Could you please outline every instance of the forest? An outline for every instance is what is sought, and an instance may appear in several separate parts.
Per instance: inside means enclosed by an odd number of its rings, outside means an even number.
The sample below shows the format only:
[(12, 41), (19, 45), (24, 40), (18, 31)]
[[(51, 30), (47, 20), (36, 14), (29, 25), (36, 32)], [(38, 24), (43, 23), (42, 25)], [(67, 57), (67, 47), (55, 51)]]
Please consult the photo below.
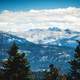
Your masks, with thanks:
[(25, 57), (25, 53), (18, 52), (18, 48), (19, 49), (17, 45), (16, 46), (16, 42), (13, 42), (12, 46), (10, 48), (7, 53), (8, 53), (8, 58), (6, 60), (2, 61), (0, 61), (0, 66), (1, 64), (0, 71), (0, 80), (80, 80), (80, 41), (77, 41), (78, 44), (74, 51), (75, 51), (74, 57), (71, 61), (67, 62), (70, 64), (70, 69), (68, 73), (67, 74), (63, 74), (58, 70), (60, 69), (57, 69), (53, 63), (48, 66), (48, 70), (45, 69), (44, 71), (40, 72), (41, 71), (37, 72), (33, 72), (30, 67), (31, 66), (29, 60)]

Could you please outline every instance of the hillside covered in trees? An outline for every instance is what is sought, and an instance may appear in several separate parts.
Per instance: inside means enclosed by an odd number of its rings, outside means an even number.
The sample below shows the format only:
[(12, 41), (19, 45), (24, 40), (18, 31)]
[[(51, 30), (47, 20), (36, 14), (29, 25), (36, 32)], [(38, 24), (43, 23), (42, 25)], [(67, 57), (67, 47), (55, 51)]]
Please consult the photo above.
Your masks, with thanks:
[(37, 72), (31, 71), (30, 67), (30, 63), (29, 62), (25, 56), (25, 53), (21, 53), (17, 50), (19, 49), (17, 45), (16, 46), (16, 42), (13, 42), (12, 46), (11, 47), (8, 51), (8, 58), (5, 60), (0, 62), (0, 63), (2, 66), (0, 68), (0, 80), (80, 80), (80, 41), (77, 41), (78, 44), (75, 50), (74, 58), (70, 61), (67, 63), (69, 63), (71, 68), (70, 69), (66, 75), (66, 73), (64, 74), (60, 72), (58, 68), (57, 69), (53, 63), (52, 62), (49, 66), (49, 68), (42, 71)]

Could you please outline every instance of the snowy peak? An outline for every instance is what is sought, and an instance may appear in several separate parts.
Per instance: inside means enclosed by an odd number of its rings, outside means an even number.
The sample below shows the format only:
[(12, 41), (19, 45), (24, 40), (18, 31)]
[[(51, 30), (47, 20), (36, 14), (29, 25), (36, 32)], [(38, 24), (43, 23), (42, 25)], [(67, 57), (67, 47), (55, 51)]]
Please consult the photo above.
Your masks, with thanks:
[(13, 34), (25, 39), (33, 43), (37, 44), (41, 44), (54, 45), (63, 46), (67, 46), (76, 47), (76, 45), (77, 45), (75, 41), (78, 40), (80, 40), (80, 32), (69, 30), (71, 29), (65, 29), (63, 30), (57, 27), (51, 27), (47, 29), (31, 29), (27, 31), (21, 32), (20, 32), (16, 33), (18, 32), (14, 33), (10, 32), (10, 34)]
[(57, 45), (66, 46), (67, 44), (67, 47), (70, 41), (72, 44), (73, 45), (74, 43), (74, 46), (70, 46), (73, 47), (77, 46), (76, 45), (75, 40), (80, 40), (80, 32), (73, 31), (69, 29), (62, 30), (56, 27), (52, 27), (54, 28), (42, 29), (31, 29), (21, 34), (21, 35), (29, 41), (30, 41), (36, 44), (44, 44)]
[(57, 27), (51, 27), (49, 28), (48, 29), (48, 30), (53, 31), (61, 31), (61, 29)]
[(66, 29), (64, 30), (66, 34), (71, 34), (73, 32), (69, 29)]

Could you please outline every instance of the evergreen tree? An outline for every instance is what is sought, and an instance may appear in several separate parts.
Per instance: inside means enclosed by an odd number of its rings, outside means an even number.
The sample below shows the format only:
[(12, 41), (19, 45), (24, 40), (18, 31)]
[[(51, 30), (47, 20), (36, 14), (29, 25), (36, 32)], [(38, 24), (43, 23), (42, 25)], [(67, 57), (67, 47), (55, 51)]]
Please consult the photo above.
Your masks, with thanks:
[(59, 72), (57, 68), (55, 68), (53, 64), (50, 64), (49, 67), (49, 72), (46, 72), (45, 78), (46, 77), (44, 80), (58, 80), (58, 78)]
[(76, 41), (78, 42), (78, 46), (76, 47), (75, 52), (74, 59), (70, 61), (71, 69), (71, 80), (80, 80), (80, 41)]
[(68, 79), (66, 74), (60, 74), (58, 80), (70, 80)]
[(22, 53), (18, 53), (18, 48), (15, 42), (14, 42), (11, 48), (8, 53), (9, 55), (8, 59), (9, 60), (5, 61), (4, 65), (5, 73), (4, 71), (5, 80), (33, 80), (33, 77), (29, 67), (30, 67), (29, 64), (29, 63), (25, 57), (25, 53), (20, 54)]
[(9, 56), (11, 57), (16, 55), (18, 51), (18, 47), (14, 41), (9, 51), (8, 52)]

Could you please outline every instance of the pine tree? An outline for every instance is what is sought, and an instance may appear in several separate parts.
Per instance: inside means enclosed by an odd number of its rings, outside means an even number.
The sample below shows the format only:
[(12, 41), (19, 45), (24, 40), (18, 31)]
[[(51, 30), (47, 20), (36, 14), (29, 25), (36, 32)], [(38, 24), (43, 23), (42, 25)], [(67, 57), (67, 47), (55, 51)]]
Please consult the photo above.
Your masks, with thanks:
[(18, 51), (18, 47), (14, 41), (9, 51), (8, 52), (9, 56), (11, 56), (11, 57), (16, 55)]
[(71, 69), (71, 80), (80, 80), (80, 41), (76, 41), (78, 42), (78, 46), (76, 47), (75, 52), (74, 59), (70, 61)]
[(58, 80), (70, 80), (68, 79), (66, 74), (59, 74), (59, 76)]
[(11, 48), (8, 53), (9, 55), (9, 57), (7, 61), (5, 61), (4, 65), (5, 73), (4, 71), (5, 80), (33, 80), (32, 74), (29, 67), (30, 67), (29, 64), (28, 60), (25, 58), (25, 53), (20, 54), (22, 53), (18, 53), (18, 48), (15, 42), (14, 42)]
[(45, 78), (46, 76), (45, 80), (58, 80), (58, 78), (59, 72), (57, 68), (55, 68), (53, 64), (50, 64), (49, 67), (49, 72), (46, 72)]

